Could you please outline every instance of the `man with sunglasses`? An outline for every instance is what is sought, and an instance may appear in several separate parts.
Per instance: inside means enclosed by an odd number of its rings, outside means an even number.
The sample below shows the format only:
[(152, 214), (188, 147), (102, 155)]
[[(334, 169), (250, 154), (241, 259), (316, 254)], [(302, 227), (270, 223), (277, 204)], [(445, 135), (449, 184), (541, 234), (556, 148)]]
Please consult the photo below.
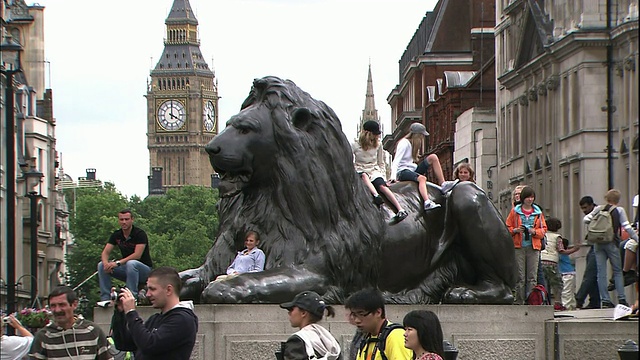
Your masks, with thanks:
[(412, 351), (404, 347), (404, 329), (401, 325), (390, 322), (386, 318), (384, 299), (381, 293), (375, 289), (365, 289), (352, 294), (345, 303), (345, 308), (347, 309), (350, 323), (352, 323), (363, 333), (364, 337), (359, 344), (351, 344), (358, 347), (356, 360), (407, 360), (412, 359), (413, 355)]

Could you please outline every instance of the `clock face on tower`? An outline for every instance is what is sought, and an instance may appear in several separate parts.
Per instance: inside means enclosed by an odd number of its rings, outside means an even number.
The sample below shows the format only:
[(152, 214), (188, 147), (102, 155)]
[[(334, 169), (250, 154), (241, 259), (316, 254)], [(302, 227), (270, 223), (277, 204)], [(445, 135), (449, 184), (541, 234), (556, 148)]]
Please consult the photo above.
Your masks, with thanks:
[(215, 128), (215, 109), (212, 101), (208, 100), (204, 105), (203, 110), (203, 126), (205, 131), (209, 132), (213, 132)]
[(173, 131), (178, 130), (183, 127), (185, 122), (186, 114), (184, 106), (180, 101), (176, 100), (166, 100), (159, 106), (157, 114), (157, 120), (161, 127), (166, 130)]

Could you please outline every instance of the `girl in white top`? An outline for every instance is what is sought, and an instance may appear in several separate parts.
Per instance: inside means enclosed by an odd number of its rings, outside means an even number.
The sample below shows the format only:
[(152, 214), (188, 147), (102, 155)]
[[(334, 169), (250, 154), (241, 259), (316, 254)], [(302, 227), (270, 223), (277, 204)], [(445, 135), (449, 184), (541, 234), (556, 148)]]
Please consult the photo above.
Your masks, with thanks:
[(434, 154), (428, 155), (424, 160), (420, 160), (421, 155), (419, 154), (423, 147), (424, 143), (424, 137), (429, 135), (424, 125), (420, 123), (413, 123), (410, 127), (410, 133), (397, 143), (395, 155), (392, 165), (392, 172), (396, 177), (396, 181), (412, 181), (417, 182), (419, 191), (424, 201), (424, 211), (439, 208), (440, 204), (433, 202), (429, 197), (426, 183), (427, 180), (426, 175), (430, 165), (433, 169), (439, 185), (445, 182), (441, 166), (438, 157)]
[(352, 143), (352, 150), (354, 158), (354, 165), (356, 170), (374, 197), (374, 203), (379, 206), (384, 202), (379, 194), (383, 194), (392, 204), (396, 210), (396, 214), (394, 220), (398, 222), (406, 218), (408, 214), (401, 206), (394, 195), (388, 187), (384, 175), (386, 171), (382, 147), (379, 140), (381, 132), (379, 125), (376, 121), (368, 121), (364, 123), (357, 142)]

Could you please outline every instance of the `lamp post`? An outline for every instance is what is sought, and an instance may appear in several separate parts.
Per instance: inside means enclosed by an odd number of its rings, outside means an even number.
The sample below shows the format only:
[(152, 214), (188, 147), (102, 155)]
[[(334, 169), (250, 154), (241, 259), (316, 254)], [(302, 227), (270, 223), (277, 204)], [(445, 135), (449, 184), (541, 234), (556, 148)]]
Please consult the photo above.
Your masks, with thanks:
[(39, 199), (41, 198), (40, 189), (41, 182), (44, 174), (34, 168), (30, 168), (23, 176), (25, 176), (28, 192), (24, 195), (30, 199), (30, 228), (31, 256), (30, 271), (32, 276), (31, 279), (31, 303), (35, 304), (37, 299), (38, 279), (37, 259), (38, 253), (38, 213), (37, 209)]
[[(11, 313), (15, 312), (15, 303), (16, 299), (15, 288), (15, 279), (16, 275), (15, 270), (15, 225), (16, 203), (16, 174), (15, 165), (16, 161), (15, 138), (15, 132), (14, 87), (13, 85), (14, 75), (22, 71), (20, 63), (20, 52), (23, 50), (21, 45), (14, 42), (9, 34), (6, 34), (0, 46), (0, 51), (2, 54), (3, 62), (0, 73), (5, 76), (6, 83), (5, 90), (6, 144), (6, 172), (5, 176), (6, 182), (6, 213), (7, 219), (6, 223), (7, 275), (7, 312)], [(12, 328), (8, 331), (12, 332)]]

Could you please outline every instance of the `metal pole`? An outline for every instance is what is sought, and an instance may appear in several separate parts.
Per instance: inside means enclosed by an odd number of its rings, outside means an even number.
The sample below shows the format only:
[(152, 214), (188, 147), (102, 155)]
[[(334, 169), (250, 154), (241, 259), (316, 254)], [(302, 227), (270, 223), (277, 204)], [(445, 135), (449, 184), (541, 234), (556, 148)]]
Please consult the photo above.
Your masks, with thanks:
[[(607, 130), (607, 189), (614, 189), (614, 170), (613, 147), (613, 122), (614, 102), (612, 98), (613, 96), (613, 72), (614, 68), (613, 59), (613, 47), (611, 43), (611, 39), (610, 38), (606, 48), (606, 60), (607, 64), (606, 87), (607, 95), (606, 100), (607, 118), (606, 122)], [(606, 5), (606, 28), (610, 37), (612, 15), (611, 12), (611, 4), (610, 0), (606, 0)]]
[(37, 259), (38, 249), (38, 227), (37, 210), (39, 195), (35, 192), (31, 192), (27, 195), (30, 199), (30, 229), (31, 251), (31, 300), (32, 304), (35, 304), (37, 299), (38, 281)]
[[(15, 202), (16, 194), (15, 188), (16, 184), (15, 165), (15, 128), (14, 99), (14, 91), (13, 80), (16, 70), (7, 70), (2, 72), (5, 74), (7, 83), (5, 90), (6, 144), (7, 149), (6, 154), (6, 210), (7, 222), (6, 227), (7, 271), (7, 313), (11, 313), (15, 312), (16, 304), (15, 283), (16, 283), (15, 260), (15, 234), (16, 206)], [(12, 327), (9, 327), (9, 332), (13, 332)]]

